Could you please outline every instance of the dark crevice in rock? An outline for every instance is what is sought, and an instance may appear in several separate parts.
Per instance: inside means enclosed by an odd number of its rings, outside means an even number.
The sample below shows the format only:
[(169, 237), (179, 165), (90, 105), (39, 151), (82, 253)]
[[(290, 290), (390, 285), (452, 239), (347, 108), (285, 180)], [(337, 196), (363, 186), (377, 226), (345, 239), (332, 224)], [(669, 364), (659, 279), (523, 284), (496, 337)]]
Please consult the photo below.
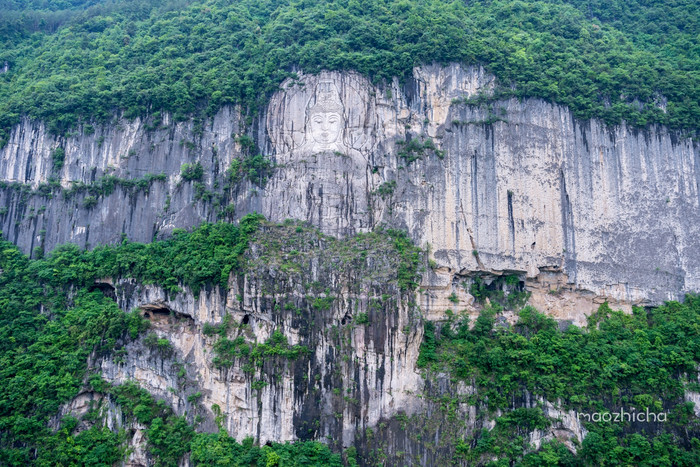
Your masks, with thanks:
[(115, 287), (111, 284), (107, 282), (96, 282), (88, 289), (91, 291), (99, 290), (105, 297), (109, 298), (117, 303), (117, 298), (116, 291)]

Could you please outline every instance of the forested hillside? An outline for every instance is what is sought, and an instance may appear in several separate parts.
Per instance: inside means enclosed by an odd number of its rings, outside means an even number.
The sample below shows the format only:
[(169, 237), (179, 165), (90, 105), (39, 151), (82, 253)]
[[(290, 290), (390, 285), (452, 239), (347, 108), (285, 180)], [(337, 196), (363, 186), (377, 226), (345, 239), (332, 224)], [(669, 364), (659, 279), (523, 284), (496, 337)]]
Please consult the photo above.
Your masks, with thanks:
[[(54, 431), (47, 425), (61, 405), (77, 395), (81, 386), (114, 397), (128, 420), (134, 420), (145, 426), (151, 449), (159, 465), (175, 465), (184, 453), (191, 452), (193, 462), (199, 465), (228, 465), (239, 462), (243, 465), (264, 465), (270, 462), (305, 462), (318, 465), (340, 465), (339, 456), (333, 455), (327, 447), (313, 442), (257, 447), (250, 438), (239, 444), (225, 433), (196, 434), (193, 426), (135, 384), (113, 386), (101, 380), (88, 365), (88, 359), (118, 351), (129, 338), (133, 339), (148, 329), (148, 322), (139, 312), (125, 313), (90, 284), (98, 276), (123, 274), (178, 290), (174, 284), (185, 283), (197, 290), (202, 286), (217, 283), (231, 271), (239, 269), (239, 259), (260, 219), (252, 215), (237, 226), (226, 224), (206, 225), (191, 233), (179, 232), (172, 240), (145, 245), (127, 242), (115, 248), (106, 247), (88, 253), (71, 246), (58, 250), (48, 260), (30, 261), (5, 240), (0, 243), (0, 465), (113, 465), (126, 457), (126, 430), (111, 430), (101, 422), (100, 409), (96, 405), (83, 420), (97, 424), (76, 432), (79, 420), (70, 416), (60, 419)], [(169, 348), (168, 339), (152, 339), (153, 352)]]
[[(140, 337), (154, 356), (174, 351), (170, 339), (157, 337), (140, 308), (125, 314), (94, 282), (97, 277), (136, 278), (143, 284), (157, 283), (174, 295), (185, 292), (176, 285), (189, 286), (193, 292), (219, 284), (231, 273), (240, 275), (246, 269), (245, 252), (263, 222), (259, 216), (248, 216), (237, 226), (226, 224), (204, 225), (190, 233), (180, 231), (171, 239), (146, 245), (128, 242), (87, 252), (68, 245), (42, 260), (30, 260), (8, 242), (0, 241), (0, 462), (4, 465), (117, 465), (128, 455), (133, 423), (143, 428), (147, 448), (156, 466), (174, 466), (187, 453), (194, 465), (323, 466), (358, 465), (354, 446), (335, 454), (324, 444), (309, 440), (258, 446), (251, 437), (236, 441), (225, 430), (221, 413), (217, 418), (219, 432), (205, 433), (133, 382), (116, 385), (104, 381), (92, 362), (107, 354), (127, 358), (128, 343)], [(630, 316), (604, 306), (588, 320), (588, 327), (559, 330), (555, 321), (525, 306), (515, 326), (505, 329), (494, 317), (503, 310), (501, 303), (521, 301), (522, 295), (508, 295), (476, 286), (471, 290), (480, 302), (491, 301), (472, 325), (464, 314), (448, 311), (449, 319), (439, 324), (427, 320), (417, 366), (428, 381), (437, 381), (446, 370), (454, 380), (472, 381), (476, 388), (468, 403), (496, 421), (492, 430), (478, 430), (471, 437), (450, 439), (455, 451), (452, 461), (458, 465), (664, 465), (695, 466), (699, 461), (698, 420), (684, 394), (698, 389), (697, 368), (700, 361), (700, 298), (689, 294), (684, 305), (675, 302), (653, 309), (636, 308)], [(528, 393), (582, 413), (634, 410), (666, 413), (665, 424), (586, 423), (588, 434), (573, 454), (557, 439), (544, 442), (539, 450), (531, 448), (529, 432), (546, 429), (556, 422), (543, 413), (543, 406), (513, 407)], [(303, 346), (290, 347), (281, 332), (266, 342), (248, 344), (240, 337), (230, 341), (226, 336), (246, 326), (232, 323), (229, 317), (217, 326), (205, 325), (204, 333), (221, 339), (212, 349), (225, 366), (251, 355), (259, 361), (309, 351)], [(396, 278), (401, 288), (414, 288), (420, 251), (394, 230), (358, 236), (359, 243), (389, 240), (387, 255), (399, 259)], [(55, 418), (59, 407), (86, 390), (105, 398), (81, 417)], [(437, 401), (449, 423), (466, 423), (457, 413), (465, 395), (446, 394)], [(126, 427), (111, 430), (103, 419), (107, 399), (120, 408)], [(415, 422), (417, 440), (430, 447), (432, 439), (419, 440), (430, 421), (419, 415), (395, 417), (404, 428)], [(374, 326), (367, 313), (360, 313), (348, 327)], [(367, 252), (352, 250), (347, 243), (339, 248), (353, 262)], [(312, 229), (288, 223), (301, 238)], [(302, 266), (293, 262), (300, 253), (294, 249), (286, 270)], [(378, 448), (372, 458), (394, 465)], [(320, 307), (334, 299), (315, 299)], [(366, 457), (359, 465), (374, 465)], [(277, 248), (287, 241), (283, 236), (278, 242)]]
[(79, 123), (110, 120), (119, 110), (127, 117), (172, 112), (177, 119), (214, 113), (221, 105), (238, 103), (253, 114), (283, 79), (298, 69), (312, 72), (324, 69), (360, 71), (380, 83), (394, 76), (407, 77), (415, 65), (437, 62), (481, 63), (499, 78), (500, 95), (535, 96), (568, 105), (580, 118), (599, 117), (613, 124), (625, 119), (634, 124), (661, 123), (695, 132), (700, 122), (700, 87), (699, 2), (695, 0), (654, 1), (650, 0), (615, 1), (551, 0), (541, 1), (353, 0), (349, 2), (313, 0), (169, 1), (6, 1), (0, 2), (0, 66), (7, 62), (7, 71), (0, 76), (0, 141), (7, 139), (7, 131), (23, 114), (48, 122), (54, 132), (67, 132)]
[[(0, 465), (188, 465), (273, 466), (480, 465), (495, 466), (700, 465), (700, 187), (700, 0), (0, 0), (0, 222), (0, 367)], [(590, 419), (623, 411), (663, 413), (663, 421)], [(165, 113), (182, 125), (163, 123)]]

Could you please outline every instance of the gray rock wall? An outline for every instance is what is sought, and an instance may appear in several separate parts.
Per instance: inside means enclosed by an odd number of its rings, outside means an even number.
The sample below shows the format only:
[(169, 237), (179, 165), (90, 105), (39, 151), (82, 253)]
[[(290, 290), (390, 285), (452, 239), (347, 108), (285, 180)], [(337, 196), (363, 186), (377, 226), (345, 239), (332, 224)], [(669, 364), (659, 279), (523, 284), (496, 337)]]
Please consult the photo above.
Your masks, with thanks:
[[(408, 230), (417, 243), (428, 248), (440, 268), (423, 283), (439, 300), (464, 275), (517, 271), (528, 278), (528, 287), (539, 293), (538, 303), (552, 313), (569, 306), (567, 317), (588, 312), (604, 299), (621, 306), (658, 303), (700, 289), (700, 151), (698, 144), (655, 126), (640, 130), (621, 126), (607, 129), (600, 121), (576, 121), (566, 108), (534, 99), (497, 101), (482, 105), (466, 105), (463, 98), (490, 93), (494, 80), (480, 69), (454, 66), (417, 68), (411, 81), (377, 87), (356, 73), (325, 73), (283, 83), (257, 121), (246, 127), (236, 109), (226, 108), (200, 127), (193, 122), (175, 123), (165, 118), (160, 129), (151, 129), (149, 120), (123, 122), (59, 139), (47, 134), (42, 123), (25, 121), (13, 131), (9, 144), (0, 151), (0, 180), (26, 185), (0, 188), (0, 223), (4, 235), (28, 253), (41, 244), (46, 251), (68, 241), (87, 247), (118, 240), (123, 232), (133, 240), (148, 241), (177, 227), (191, 227), (204, 221), (233, 220), (256, 210), (275, 222), (290, 218), (306, 220), (337, 237), (367, 231), (382, 223)], [(225, 191), (224, 174), (232, 159), (243, 157), (244, 150), (234, 137), (245, 132), (254, 138), (258, 149), (278, 164), (263, 188), (245, 180)], [(84, 192), (68, 198), (55, 189), (52, 198), (30, 192), (53, 177), (66, 189), (75, 181), (91, 183), (110, 173), (125, 180), (164, 173), (167, 181), (152, 181), (148, 189), (119, 188), (86, 204)], [(216, 201), (196, 199), (195, 183), (179, 179), (181, 165), (198, 161), (204, 166), (204, 188), (219, 195)], [(566, 287), (591, 299), (575, 306), (546, 297), (552, 273)], [(65, 163), (59, 172), (50, 161), (53, 147), (65, 147)]]
[[(423, 335), (423, 324), (412, 293), (400, 289), (397, 282), (398, 262), (389, 236), (369, 236), (339, 241), (319, 235), (316, 230), (290, 224), (283, 226), (265, 225), (252, 241), (243, 274), (232, 275), (226, 288), (216, 287), (202, 291), (196, 299), (190, 290), (170, 297), (159, 287), (130, 280), (102, 281), (102, 288), (126, 311), (138, 307), (151, 324), (148, 331), (171, 343), (166, 352), (148, 345), (146, 335), (125, 344), (119, 351), (93, 362), (93, 369), (114, 385), (134, 381), (192, 422), (198, 416), (200, 431), (217, 432), (216, 415), (229, 434), (239, 440), (252, 436), (258, 443), (315, 440), (329, 444), (335, 451), (355, 447), (360, 465), (407, 465), (438, 466), (454, 464), (457, 442), (495, 424), (494, 415), (474, 401), (476, 388), (443, 374), (415, 368)], [(571, 413), (528, 394), (513, 403), (518, 407), (545, 406), (545, 413), (555, 420), (551, 428), (527, 434), (535, 445), (556, 438), (571, 445), (570, 438), (582, 439), (586, 432)], [(301, 345), (310, 350), (290, 359), (281, 352), (254, 360), (239, 355), (224, 365), (216, 364), (222, 353), (216, 348), (222, 337), (252, 345), (268, 341), (276, 332), (284, 335), (289, 345)], [(89, 395), (81, 394), (61, 412), (80, 415)], [(147, 452), (137, 426), (130, 429), (135, 434), (128, 444), (138, 453)], [(222, 325), (227, 315), (230, 320), (225, 332), (206, 332), (207, 326)]]

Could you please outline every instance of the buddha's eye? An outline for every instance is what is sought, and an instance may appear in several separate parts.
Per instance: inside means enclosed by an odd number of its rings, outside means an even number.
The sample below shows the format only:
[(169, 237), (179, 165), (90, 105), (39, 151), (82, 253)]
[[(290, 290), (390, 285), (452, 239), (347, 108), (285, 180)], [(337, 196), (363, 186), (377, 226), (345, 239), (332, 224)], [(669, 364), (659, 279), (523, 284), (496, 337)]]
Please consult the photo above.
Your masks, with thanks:
[(322, 123), (322, 118), (319, 116), (316, 117), (314, 117), (313, 120), (315, 123)]
[(329, 122), (331, 123), (335, 123), (338, 122), (339, 118), (336, 116), (332, 116), (329, 118)]

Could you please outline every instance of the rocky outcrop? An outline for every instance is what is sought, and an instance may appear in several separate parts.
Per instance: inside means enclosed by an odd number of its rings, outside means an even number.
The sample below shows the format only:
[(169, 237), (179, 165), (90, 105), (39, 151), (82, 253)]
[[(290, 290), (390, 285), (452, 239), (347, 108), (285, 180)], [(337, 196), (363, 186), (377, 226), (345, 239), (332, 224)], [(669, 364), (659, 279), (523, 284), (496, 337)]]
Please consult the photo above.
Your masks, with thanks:
[[(257, 120), (247, 126), (237, 109), (225, 108), (206, 122), (139, 119), (103, 126), (84, 126), (74, 135), (59, 138), (49, 135), (43, 123), (26, 121), (14, 129), (8, 143), (0, 152), (0, 222), (4, 235), (28, 252), (71, 242), (87, 247), (118, 240), (123, 234), (136, 241), (148, 241), (177, 227), (189, 227), (204, 221), (233, 220), (256, 210), (275, 222), (290, 218), (305, 220), (334, 236), (346, 236), (385, 224), (406, 229), (419, 245), (430, 248), (433, 260), (442, 267), (426, 285), (438, 291), (460, 274), (517, 272), (529, 278), (534, 295), (542, 291), (539, 303), (553, 313), (565, 306), (571, 309), (565, 316), (585, 314), (607, 299), (621, 306), (654, 304), (700, 288), (700, 189), (700, 152), (697, 143), (656, 126), (640, 130), (623, 125), (609, 129), (597, 120), (577, 121), (566, 108), (538, 100), (498, 100), (476, 106), (474, 96), (487, 96), (495, 81), (481, 69), (456, 66), (416, 68), (412, 79), (376, 87), (359, 74), (327, 72), (286, 81)], [(267, 180), (243, 180), (227, 189), (225, 173), (231, 162), (257, 149), (277, 164)], [(200, 182), (181, 179), (181, 165), (196, 162), (201, 164), (205, 174)], [(97, 185), (108, 176), (114, 177), (111, 190), (69, 190), (74, 182)], [(547, 288), (554, 282), (562, 285), (552, 290), (572, 291), (577, 296), (560, 302)]]
[[(166, 400), (178, 414), (201, 418), (198, 429), (216, 432), (218, 413), (227, 431), (238, 440), (253, 435), (259, 442), (315, 439), (328, 440), (338, 448), (356, 445), (361, 451), (365, 431), (400, 412), (414, 413), (424, 405), (418, 397), (425, 383), (414, 367), (422, 337), (422, 322), (412, 293), (401, 290), (397, 278), (400, 256), (393, 250), (391, 236), (373, 234), (340, 241), (319, 235), (315, 230), (292, 223), (285, 227), (265, 227), (250, 247), (245, 274), (232, 275), (227, 289), (204, 290), (196, 297), (188, 291), (171, 298), (157, 286), (142, 286), (130, 280), (116, 280), (113, 295), (124, 310), (138, 308), (151, 324), (149, 332), (93, 365), (106, 381), (116, 384), (134, 381), (158, 398)], [(170, 343), (157, 346), (149, 333)]]
[[(216, 432), (220, 425), (237, 440), (252, 436), (260, 443), (319, 439), (337, 450), (355, 447), (361, 466), (385, 462), (389, 465), (445, 465), (456, 460), (457, 440), (468, 439), (484, 429), (493, 429), (497, 416), (475, 402), (478, 395), (475, 387), (447, 376), (415, 367), (423, 337), (423, 321), (413, 293), (401, 288), (397, 273), (402, 263), (389, 234), (376, 233), (337, 240), (296, 222), (280, 226), (265, 224), (250, 245), (244, 270), (231, 276), (227, 288), (214, 287), (195, 294), (187, 289), (173, 297), (157, 286), (140, 284), (132, 279), (100, 279), (97, 287), (126, 311), (137, 309), (151, 323), (148, 331), (136, 340), (124, 342), (114, 353), (91, 363), (107, 382), (117, 385), (133, 381), (205, 431)], [(534, 445), (556, 438), (576, 448), (571, 439), (581, 441), (585, 433), (575, 416), (527, 393), (515, 406), (543, 408), (543, 413), (553, 420), (552, 428), (525, 433)], [(64, 408), (61, 415), (70, 413), (78, 417), (99, 402), (104, 408), (108, 426), (129, 426), (136, 455), (129, 461), (149, 463), (142, 429), (129, 424), (109, 399), (86, 391)]]
[[(48, 252), (61, 243), (74, 243), (87, 248), (118, 241), (123, 234), (136, 241), (150, 241), (162, 232), (168, 232), (175, 227), (191, 227), (206, 221), (215, 221), (224, 207), (210, 201), (197, 201), (196, 183), (203, 183), (202, 188), (224, 183), (224, 173), (233, 157), (239, 153), (240, 146), (235, 139), (239, 131), (239, 117), (235, 110), (228, 108), (223, 110), (208, 124), (206, 133), (193, 122), (172, 122), (167, 115), (157, 125), (151, 120), (120, 121), (114, 125), (99, 126), (89, 131), (85, 125), (75, 136), (57, 137), (49, 135), (43, 123), (25, 120), (13, 130), (10, 140), (0, 153), (0, 179), (5, 185), (0, 191), (0, 221), (4, 235), (29, 254), (38, 247)], [(180, 175), (183, 164), (199, 162), (205, 174), (200, 182), (182, 180)], [(54, 158), (57, 149), (62, 150), (60, 157)]]

